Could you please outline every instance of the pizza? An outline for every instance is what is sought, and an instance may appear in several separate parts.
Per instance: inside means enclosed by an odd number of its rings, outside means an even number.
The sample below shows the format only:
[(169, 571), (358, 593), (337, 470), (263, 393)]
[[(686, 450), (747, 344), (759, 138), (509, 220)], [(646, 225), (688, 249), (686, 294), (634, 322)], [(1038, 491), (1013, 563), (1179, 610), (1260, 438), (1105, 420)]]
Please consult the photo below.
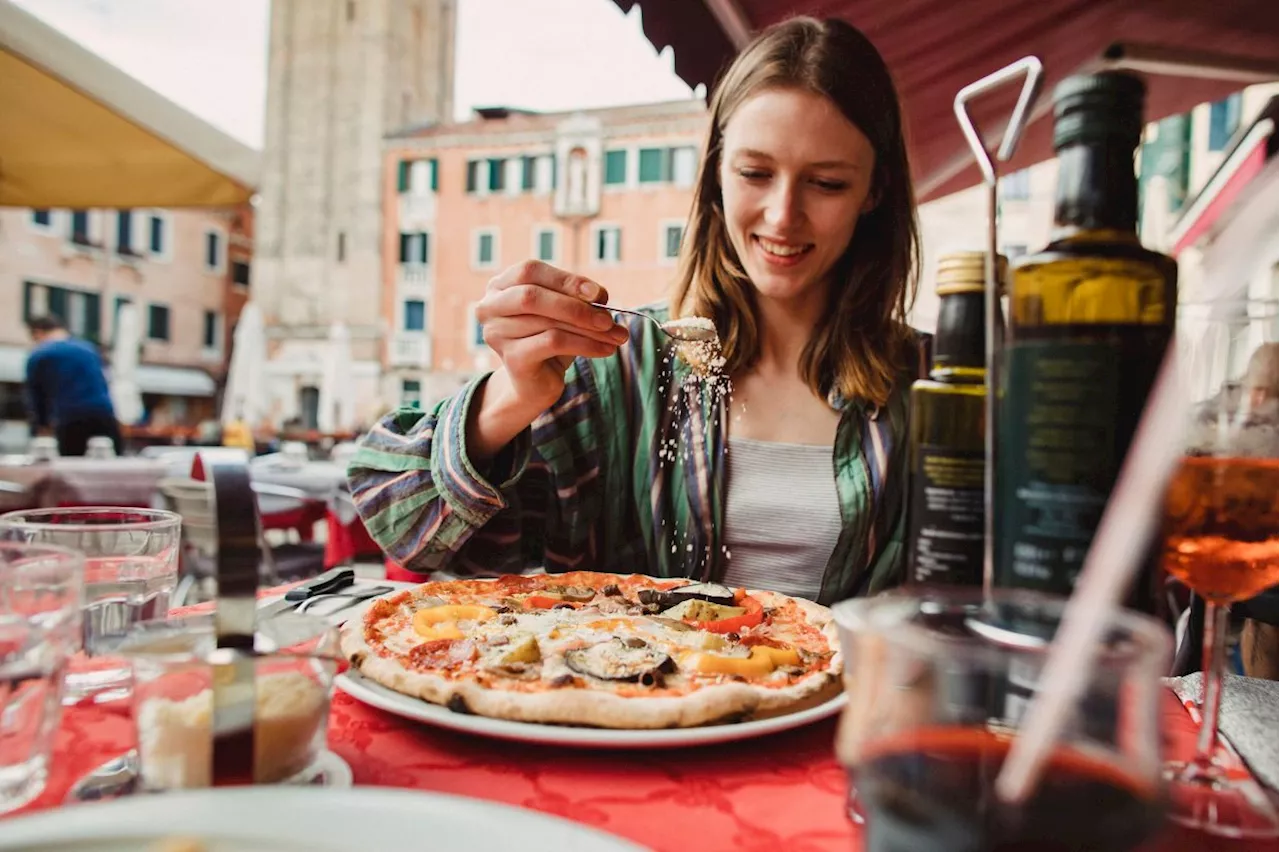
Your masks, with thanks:
[(789, 712), (832, 696), (840, 689), (841, 656), (831, 611), (819, 604), (768, 591), (732, 589), (722, 585), (636, 575), (574, 572), (548, 575), (508, 575), (496, 579), (433, 581), (378, 600), (361, 616), (343, 625), (342, 652), (363, 676), (393, 690), (464, 713), (527, 722), (633, 729), (691, 727)]

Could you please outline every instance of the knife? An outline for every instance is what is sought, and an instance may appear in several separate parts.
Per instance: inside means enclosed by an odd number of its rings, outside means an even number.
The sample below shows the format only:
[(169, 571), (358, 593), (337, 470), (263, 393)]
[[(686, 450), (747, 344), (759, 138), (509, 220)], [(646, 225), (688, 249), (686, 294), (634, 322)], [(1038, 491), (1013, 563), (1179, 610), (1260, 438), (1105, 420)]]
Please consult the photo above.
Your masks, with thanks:
[(301, 584), (289, 589), (281, 599), (257, 610), (258, 621), (265, 620), (296, 607), (304, 601), (319, 595), (334, 593), (353, 585), (355, 580), (355, 571), (350, 568), (335, 568), (321, 574)]

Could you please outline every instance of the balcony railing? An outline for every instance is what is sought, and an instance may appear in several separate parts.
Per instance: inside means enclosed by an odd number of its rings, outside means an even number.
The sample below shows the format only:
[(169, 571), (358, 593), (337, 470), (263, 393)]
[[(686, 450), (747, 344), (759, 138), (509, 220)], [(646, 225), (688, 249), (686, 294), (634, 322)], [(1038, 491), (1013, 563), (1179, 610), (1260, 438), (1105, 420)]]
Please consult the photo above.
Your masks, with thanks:
[(394, 335), (391, 340), (389, 358), (391, 367), (414, 367), (425, 368), (429, 366), (430, 354), (430, 343), (428, 335), (424, 332), (401, 332)]
[(431, 268), (428, 264), (414, 263), (402, 263), (399, 267), (399, 281), (400, 289), (404, 295), (415, 294), (424, 295), (429, 291), (432, 279)]

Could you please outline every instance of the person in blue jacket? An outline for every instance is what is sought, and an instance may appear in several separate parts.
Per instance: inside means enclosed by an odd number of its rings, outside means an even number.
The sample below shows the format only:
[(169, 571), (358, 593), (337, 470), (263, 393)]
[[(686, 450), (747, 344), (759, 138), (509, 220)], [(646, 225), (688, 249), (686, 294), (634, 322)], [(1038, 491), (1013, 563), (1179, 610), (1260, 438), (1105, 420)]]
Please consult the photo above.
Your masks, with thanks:
[(57, 440), (60, 456), (84, 456), (90, 437), (105, 436), (112, 440), (118, 455), (123, 452), (121, 431), (113, 407), (101, 357), (92, 343), (72, 336), (58, 317), (40, 316), (28, 320), (27, 327), (36, 345), (28, 356), (26, 364), (26, 386), (29, 411), (33, 433), (39, 435), (53, 435)]

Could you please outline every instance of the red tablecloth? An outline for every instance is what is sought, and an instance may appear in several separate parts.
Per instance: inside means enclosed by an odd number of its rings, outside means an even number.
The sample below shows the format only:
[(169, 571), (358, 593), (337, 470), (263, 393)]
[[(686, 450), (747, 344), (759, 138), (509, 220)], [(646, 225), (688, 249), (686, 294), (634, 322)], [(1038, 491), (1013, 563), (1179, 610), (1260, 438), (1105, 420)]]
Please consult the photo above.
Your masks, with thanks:
[(348, 523), (344, 523), (333, 510), (329, 509), (325, 515), (327, 535), (325, 549), (325, 567), (330, 568), (340, 565), (350, 565), (356, 558), (364, 556), (382, 557), (381, 548), (372, 540), (360, 517), (355, 517)]
[[(332, 706), (330, 747), (352, 766), (355, 783), (441, 791), (514, 804), (578, 820), (663, 852), (700, 848), (712, 852), (850, 852), (861, 848), (859, 831), (845, 817), (846, 779), (833, 754), (834, 721), (775, 736), (719, 746), (647, 752), (603, 752), (517, 744), (461, 735), (399, 719), (337, 693)], [(134, 738), (127, 704), (73, 707), (67, 711), (55, 746), (54, 769), (45, 792), (28, 810), (60, 804), (74, 779), (128, 748)], [(1216, 840), (1171, 829), (1151, 850), (1219, 850), (1237, 852), (1275, 850), (1277, 844)], [(1171, 692), (1161, 711), (1168, 753), (1187, 756), (1194, 748), (1195, 725)]]

